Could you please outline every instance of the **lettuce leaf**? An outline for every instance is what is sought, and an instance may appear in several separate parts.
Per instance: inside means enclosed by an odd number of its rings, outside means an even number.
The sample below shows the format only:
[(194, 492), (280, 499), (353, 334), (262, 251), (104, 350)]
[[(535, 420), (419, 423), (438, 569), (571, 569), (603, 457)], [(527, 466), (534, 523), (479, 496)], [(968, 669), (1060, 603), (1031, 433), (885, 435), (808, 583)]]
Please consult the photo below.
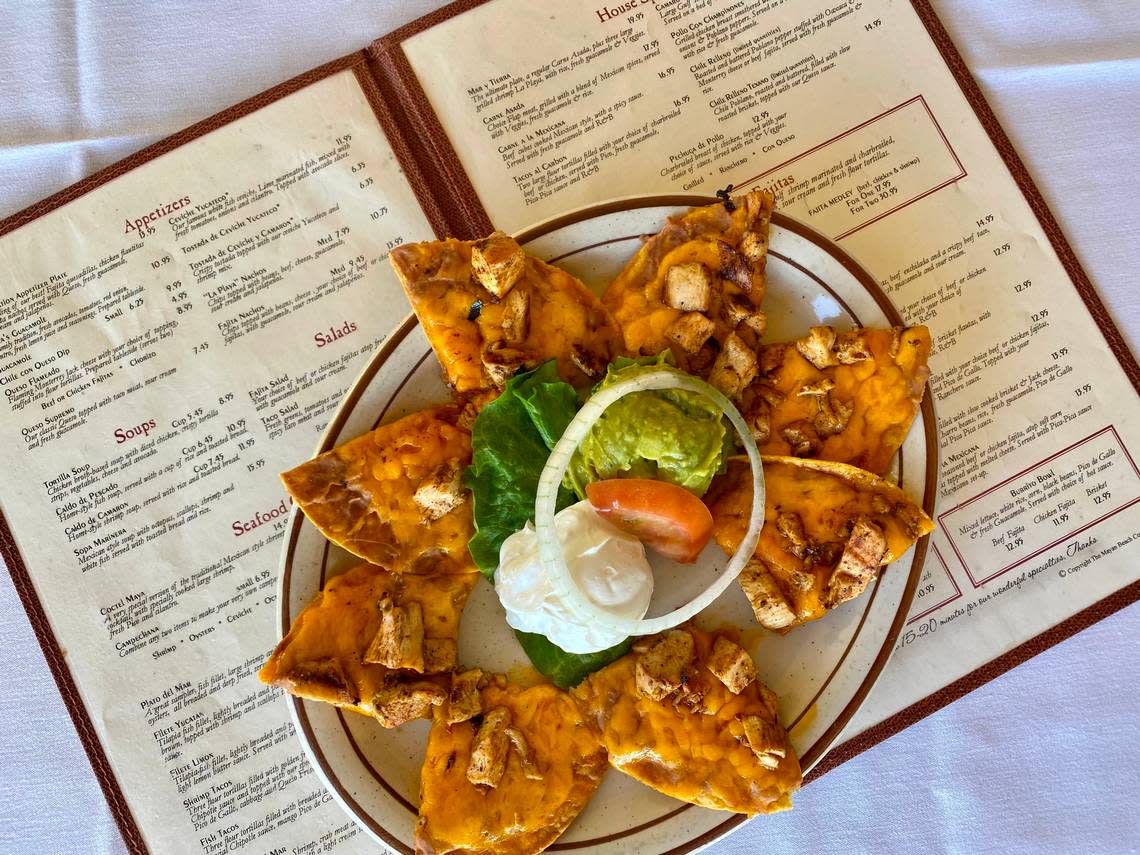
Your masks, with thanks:
[[(472, 491), (475, 534), (468, 544), (472, 558), (487, 578), (492, 581), (503, 541), (533, 518), (538, 481), (552, 448), (575, 414), (578, 404), (577, 392), (558, 377), (556, 361), (550, 360), (533, 371), (511, 378), (500, 396), (481, 410), (472, 427), (472, 463), (464, 473), (464, 483)], [(563, 487), (558, 499), (558, 510), (573, 504), (573, 494)]]
[[(578, 409), (578, 396), (574, 388), (560, 379), (553, 359), (531, 372), (512, 377), (500, 396), (481, 410), (472, 428), (473, 461), (464, 474), (464, 484), (472, 490), (475, 533), (468, 546), (475, 563), (488, 579), (493, 581), (503, 541), (533, 519), (538, 482), (551, 451)], [(567, 653), (542, 635), (516, 631), (517, 639), (536, 668), (561, 688), (571, 688), (591, 673), (622, 656), (629, 649), (629, 640), (605, 651), (586, 655)], [(574, 503), (574, 494), (564, 487), (559, 490), (558, 511)]]
[(615, 646), (592, 654), (575, 654), (566, 652), (542, 635), (515, 630), (515, 634), (524, 650), (538, 671), (547, 676), (560, 688), (567, 690), (579, 684), (590, 674), (609, 664), (627, 653), (631, 645), (631, 639), (627, 639)]

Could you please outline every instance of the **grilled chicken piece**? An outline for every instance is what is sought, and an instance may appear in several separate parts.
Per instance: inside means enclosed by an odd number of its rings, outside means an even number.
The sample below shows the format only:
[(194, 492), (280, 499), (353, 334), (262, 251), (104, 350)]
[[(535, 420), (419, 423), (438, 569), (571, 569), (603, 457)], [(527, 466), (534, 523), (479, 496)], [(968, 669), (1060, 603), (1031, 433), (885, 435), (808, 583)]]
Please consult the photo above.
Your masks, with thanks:
[(755, 351), (748, 347), (736, 333), (730, 333), (724, 342), (720, 353), (717, 357), (708, 376), (708, 382), (729, 397), (735, 399), (755, 378), (759, 367)]
[(710, 672), (715, 676), (734, 694), (739, 694), (757, 678), (756, 665), (746, 650), (726, 637), (721, 636), (716, 638), (706, 664)]
[(461, 482), (462, 471), (457, 461), (447, 461), (439, 466), (422, 482), (413, 495), (413, 501), (422, 509), (427, 520), (434, 521), (453, 511), (466, 501), (468, 495)]
[(839, 364), (833, 349), (836, 339), (836, 333), (834, 329), (828, 326), (818, 326), (810, 328), (808, 336), (796, 341), (795, 346), (798, 352), (817, 369), (822, 369)]
[(433, 708), (443, 703), (447, 695), (446, 689), (438, 683), (419, 680), (410, 681), (390, 676), (383, 687), (376, 692), (371, 703), (373, 716), (386, 728), (394, 728), (414, 720), (428, 716)]
[(798, 623), (797, 617), (771, 570), (767, 568), (761, 560), (755, 559), (748, 562), (738, 578), (742, 588), (753, 608), (758, 623), (768, 629), (777, 631), (788, 628)]
[(510, 724), (510, 712), (502, 707), (496, 707), (485, 714), (474, 738), (466, 773), (467, 780), (473, 784), (496, 788), (506, 771), (507, 755), (510, 744), (507, 732)]
[(855, 521), (839, 562), (828, 583), (827, 604), (832, 607), (857, 597), (876, 576), (888, 549), (888, 543), (883, 529), (867, 517), (861, 517)]
[(452, 668), (461, 612), (479, 573), (451, 574), (435, 577), (394, 574), (374, 565), (364, 564), (333, 578), (300, 614), (259, 673), (260, 679), (302, 698), (329, 703), (375, 718), (388, 728), (426, 714), (447, 695), (448, 678), (442, 674)]
[(488, 237), (474, 243), (470, 248), (471, 267), (475, 277), (483, 287), (498, 299), (503, 299), (524, 273), (526, 257), (524, 250), (510, 236), (497, 231)]
[(636, 685), (639, 693), (648, 698), (659, 700), (682, 687), (685, 680), (685, 670), (694, 656), (694, 643), (691, 633), (684, 630), (671, 630), (662, 637), (651, 647), (643, 653), (639, 654), (635, 670)]
[(381, 618), (380, 627), (364, 656), (364, 663), (379, 664), (391, 669), (408, 669), (424, 673), (424, 630), (422, 608), (418, 602), (412, 601), (403, 606), (396, 605), (390, 594), (386, 592), (380, 598), (378, 605)]
[(448, 725), (470, 720), (483, 712), (480, 690), (485, 681), (483, 672), (476, 667), (453, 677), (448, 704), (444, 718)]
[(669, 340), (679, 346), (687, 353), (695, 353), (699, 351), (712, 334), (715, 328), (714, 322), (699, 312), (694, 311), (680, 316), (671, 326), (666, 335)]

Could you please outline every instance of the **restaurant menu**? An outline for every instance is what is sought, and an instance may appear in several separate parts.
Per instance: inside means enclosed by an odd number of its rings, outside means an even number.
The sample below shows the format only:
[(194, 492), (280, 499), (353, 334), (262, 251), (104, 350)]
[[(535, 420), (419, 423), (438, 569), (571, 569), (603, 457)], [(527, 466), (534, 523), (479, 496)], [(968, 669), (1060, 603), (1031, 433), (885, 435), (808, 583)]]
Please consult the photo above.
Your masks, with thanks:
[(931, 386), (941, 439), (936, 526), (913, 608), (890, 665), (844, 736), (853, 737), (1130, 584), (1139, 577), (1140, 415), (1131, 355), (1113, 351), (1046, 231), (912, 4), (880, 0), (595, 0), (550, 4), (496, 0), (467, 4), (398, 38), (399, 64), (413, 75), (424, 103), (378, 117), (376, 94), (407, 90), (367, 82), (384, 64), (327, 71), (20, 223), (0, 225), (0, 462), (0, 502), (11, 538), (4, 551), (42, 637), (51, 639), (97, 743), (92, 751), (130, 812), (122, 822), (131, 849), (185, 853), (356, 852), (368, 844), (323, 788), (302, 754), (281, 693), (256, 681), (256, 672), (277, 640), (275, 592), (282, 535), (291, 504), (275, 475), (307, 457), (362, 363), (409, 312), (385, 255), (397, 244), (434, 237), (431, 192), (401, 140), (430, 111), (434, 156), (452, 156), (489, 221), (508, 232), (605, 198), (648, 192), (772, 188), (782, 210), (836, 241), (870, 270), (909, 324), (928, 324), (935, 341)]

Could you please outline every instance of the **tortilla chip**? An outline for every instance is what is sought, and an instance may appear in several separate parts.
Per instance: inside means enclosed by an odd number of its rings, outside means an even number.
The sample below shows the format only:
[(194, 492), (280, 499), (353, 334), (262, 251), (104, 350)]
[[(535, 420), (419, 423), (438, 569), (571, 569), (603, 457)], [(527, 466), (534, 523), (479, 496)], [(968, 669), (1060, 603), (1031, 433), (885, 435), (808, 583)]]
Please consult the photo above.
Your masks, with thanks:
[[(305, 699), (329, 703), (375, 718), (385, 726), (394, 726), (412, 718), (423, 717), (446, 698), (464, 604), (478, 577), (477, 573), (431, 577), (412, 575), (399, 576), (371, 564), (362, 564), (330, 580), (301, 613), (261, 670), (259, 679)], [(391, 668), (367, 661), (376, 638), (383, 633), (383, 608), (383, 604), (402, 610), (417, 609), (422, 617), (421, 649), (425, 657), (421, 669)]]
[[(900, 488), (868, 472), (846, 464), (790, 457), (764, 456), (765, 494), (765, 522), (755, 556), (739, 577), (761, 625), (781, 632), (826, 615), (829, 610), (858, 595), (876, 578), (880, 568), (900, 558), (918, 539), (933, 530), (933, 521)], [(747, 466), (734, 461), (727, 473), (715, 482), (707, 499), (714, 518), (714, 537), (725, 552), (734, 553), (746, 531), (753, 496)]]
[[(452, 405), (417, 412), (339, 446), (281, 475), (284, 485), (306, 516), (329, 540), (364, 559), (397, 573), (465, 573), (476, 570), (466, 547), (473, 531), (470, 495), (456, 480), (471, 460), (470, 432), (457, 426), (460, 410)], [(432, 492), (434, 483), (451, 479), (441, 491)], [(434, 516), (453, 502), (451, 509)]]
[[(726, 202), (696, 208), (668, 219), (664, 228), (645, 243), (603, 294), (603, 302), (613, 313), (623, 333), (626, 351), (638, 356), (653, 356), (671, 349), (680, 369), (708, 378), (719, 353), (733, 332), (754, 349), (766, 323), (760, 307), (767, 287), (765, 271), (769, 226), (775, 200), (769, 191), (755, 191)], [(701, 298), (702, 280), (707, 284), (708, 299)]]
[(791, 808), (791, 795), (803, 781), (799, 762), (778, 719), (775, 695), (755, 679), (735, 695), (708, 669), (716, 637), (692, 627), (683, 627), (664, 634), (684, 642), (692, 660), (681, 663), (680, 687), (656, 700), (638, 687), (646, 666), (641, 657), (652, 656), (652, 647), (659, 639), (639, 639), (643, 652), (632, 652), (587, 678), (572, 692), (589, 717), (600, 728), (611, 766), (664, 794), (699, 806), (747, 814), (769, 813)]
[[(416, 834), (416, 852), (422, 855), (444, 855), (448, 853), (479, 853), (483, 855), (527, 855), (541, 851), (555, 841), (578, 815), (598, 787), (607, 763), (600, 739), (568, 694), (548, 684), (522, 688), (495, 674), (481, 691), (482, 718), (448, 724), (442, 710), (433, 721), (421, 775), (421, 799)], [(480, 732), (496, 717), (500, 724), (514, 728), (521, 745), (498, 734), (497, 760), (500, 767), (489, 774), (485, 764), (474, 770), (471, 763), (486, 759), (478, 755), (496, 753), (494, 746), (479, 746)], [(493, 785), (472, 783), (472, 779), (493, 781)]]
[[(560, 376), (577, 387), (599, 380), (609, 362), (620, 352), (620, 337), (612, 317), (599, 301), (575, 276), (524, 253), (512, 239), (498, 233), (482, 241), (466, 242), (454, 239), (403, 245), (391, 251), (389, 258), (442, 366), (447, 381), (458, 393), (500, 388), (517, 371), (532, 368), (549, 359), (557, 359)], [(473, 265), (473, 258), (485, 260), (483, 266)]]

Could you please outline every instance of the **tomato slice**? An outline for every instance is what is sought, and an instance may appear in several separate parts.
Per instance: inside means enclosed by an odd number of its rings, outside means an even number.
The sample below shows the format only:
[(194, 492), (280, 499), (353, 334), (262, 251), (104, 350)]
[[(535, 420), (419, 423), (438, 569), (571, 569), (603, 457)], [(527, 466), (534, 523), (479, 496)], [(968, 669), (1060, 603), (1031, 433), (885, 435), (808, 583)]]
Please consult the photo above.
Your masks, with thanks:
[(665, 556), (681, 563), (693, 563), (710, 539), (713, 529), (713, 518), (708, 508), (701, 500), (684, 488), (666, 482), (647, 479), (611, 479), (589, 483), (586, 488), (587, 498), (601, 516), (621, 530), (637, 537), (647, 546)]

